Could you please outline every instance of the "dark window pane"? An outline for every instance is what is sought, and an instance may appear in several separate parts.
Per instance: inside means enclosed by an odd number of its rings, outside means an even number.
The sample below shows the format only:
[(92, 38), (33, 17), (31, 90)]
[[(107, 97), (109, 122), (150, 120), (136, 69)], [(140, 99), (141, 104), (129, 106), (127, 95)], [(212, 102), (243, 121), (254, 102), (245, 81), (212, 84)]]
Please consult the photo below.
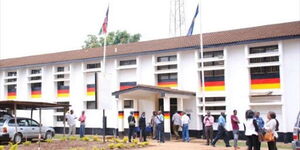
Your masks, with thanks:
[(177, 56), (175, 55), (171, 55), (173, 56), (165, 56), (157, 57), (157, 62), (163, 62), (172, 61), (176, 61), (177, 60)]
[(8, 79), (5, 81), (10, 82), (16, 82), (18, 80), (16, 79)]
[(124, 100), (124, 108), (133, 108), (133, 104), (134, 106), (133, 101), (133, 100)]
[(64, 74), (59, 74), (61, 75), (57, 75), (57, 79), (60, 79), (65, 77)]
[(261, 53), (274, 52), (278, 52), (278, 45), (271, 45), (273, 46), (268, 46), (258, 47), (254, 47), (250, 48), (250, 49), (249, 53), (252, 54)]
[(63, 122), (64, 118), (64, 116), (56, 116), (56, 121), (59, 122)]
[(95, 101), (87, 101), (86, 104), (86, 108), (89, 109), (96, 109), (96, 105)]
[[(221, 57), (223, 57), (224, 56), (223, 51), (224, 50), (218, 50), (220, 51), (215, 51), (203, 52), (203, 57), (206, 58)], [(199, 58), (201, 58), (201, 54), (199, 52)]]
[(131, 65), (135, 65), (136, 64), (136, 60), (135, 59), (133, 60), (123, 60), (119, 62), (119, 65), (122, 66)]
[(41, 69), (33, 69), (32, 71), (31, 69), (31, 74), (40, 74), (41, 73)]
[(57, 67), (57, 72), (64, 72), (65, 68), (63, 67)]
[(177, 69), (177, 65), (166, 65), (164, 66), (157, 66), (157, 70), (164, 70), (173, 69)]
[(91, 69), (100, 68), (101, 64), (100, 66), (100, 63), (96, 63), (92, 64), (87, 64), (86, 68), (87, 66), (87, 69)]
[(278, 62), (279, 60), (279, 56), (275, 56), (273, 57), (269, 57), (255, 58), (250, 58), (250, 63), (255, 63), (270, 62)]
[(17, 76), (17, 72), (8, 72), (7, 75), (8, 77)]
[(36, 76), (38, 77), (30, 77), (30, 80), (41, 80), (42, 77), (40, 76)]
[[(57, 104), (69, 105), (69, 102), (57, 102)], [(64, 108), (59, 108), (55, 110), (57, 111), (55, 112), (64, 112)], [(66, 111), (68, 111), (67, 109)]]

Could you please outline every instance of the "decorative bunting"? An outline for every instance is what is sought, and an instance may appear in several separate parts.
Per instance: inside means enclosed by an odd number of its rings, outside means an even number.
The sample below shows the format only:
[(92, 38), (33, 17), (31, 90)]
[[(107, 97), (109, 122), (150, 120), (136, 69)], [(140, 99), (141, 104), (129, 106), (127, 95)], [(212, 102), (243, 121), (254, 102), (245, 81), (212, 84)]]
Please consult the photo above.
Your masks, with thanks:
[(120, 82), (120, 90), (123, 90), (134, 87), (135, 85), (136, 87), (136, 82)]
[(87, 96), (95, 96), (95, 84), (87, 84)]

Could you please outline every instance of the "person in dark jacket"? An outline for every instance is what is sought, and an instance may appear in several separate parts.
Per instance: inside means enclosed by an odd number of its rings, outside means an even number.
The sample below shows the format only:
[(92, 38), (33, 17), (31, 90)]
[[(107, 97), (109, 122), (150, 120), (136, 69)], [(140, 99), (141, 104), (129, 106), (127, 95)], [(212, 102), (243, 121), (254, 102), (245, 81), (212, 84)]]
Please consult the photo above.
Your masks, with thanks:
[(132, 137), (134, 133), (135, 125), (136, 122), (133, 114), (135, 113), (131, 112), (130, 111), (130, 116), (128, 118), (128, 122), (129, 126), (128, 137), (130, 143), (131, 141), (131, 137)]
[(144, 111), (141, 115), (140, 119), (139, 117), (139, 121), (140, 135), (140, 141), (146, 141), (146, 122), (145, 113)]

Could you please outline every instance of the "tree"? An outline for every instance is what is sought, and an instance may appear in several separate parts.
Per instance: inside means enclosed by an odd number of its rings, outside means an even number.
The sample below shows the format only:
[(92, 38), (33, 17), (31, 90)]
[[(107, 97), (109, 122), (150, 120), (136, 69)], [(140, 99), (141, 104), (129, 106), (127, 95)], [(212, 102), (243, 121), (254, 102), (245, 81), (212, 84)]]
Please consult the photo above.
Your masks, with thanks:
[[(141, 34), (137, 33), (139, 34), (130, 35), (127, 31), (119, 31), (119, 30), (115, 32), (109, 32), (107, 36), (106, 43), (108, 45), (126, 44), (127, 43), (137, 42), (140, 40)], [(95, 35), (88, 35), (87, 38), (88, 39), (84, 41), (85, 45), (81, 46), (85, 49), (88, 48), (93, 48), (97, 47), (104, 46), (104, 37), (99, 37), (99, 38)]]

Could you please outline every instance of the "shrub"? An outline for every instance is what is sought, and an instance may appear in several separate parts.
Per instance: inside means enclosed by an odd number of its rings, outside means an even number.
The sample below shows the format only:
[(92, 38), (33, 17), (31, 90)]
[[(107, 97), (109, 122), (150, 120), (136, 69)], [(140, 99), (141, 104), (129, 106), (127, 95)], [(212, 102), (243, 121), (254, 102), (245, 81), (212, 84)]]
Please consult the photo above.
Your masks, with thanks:
[(122, 143), (127, 143), (128, 141), (128, 137), (124, 137), (122, 141)]
[(62, 137), (61, 136), (60, 141), (67, 141), (67, 137)]
[(23, 143), (23, 145), (28, 146), (32, 144), (31, 141), (27, 141)]
[(84, 141), (89, 141), (90, 140), (89, 137), (85, 136), (86, 137), (82, 137), (81, 140)]
[(115, 144), (113, 143), (112, 143), (108, 145), (109, 149), (114, 149), (115, 148)]
[(18, 150), (18, 144), (13, 144), (15, 145), (11, 145), (9, 149), (10, 150)]
[(92, 137), (93, 141), (99, 142), (100, 141), (100, 137), (96, 136), (94, 136)]
[(0, 146), (0, 150), (5, 150), (5, 147), (4, 146)]
[(132, 143), (129, 145), (131, 148), (136, 147), (136, 144), (134, 143)]
[(134, 138), (133, 143), (138, 144), (138, 140), (136, 138), (135, 140)]
[(121, 149), (125, 147), (123, 143), (119, 143), (115, 145), (115, 147)]
[(52, 143), (54, 141), (51, 139), (46, 139), (45, 141), (48, 143)]
[(70, 136), (69, 139), (70, 141), (74, 141), (78, 139), (77, 138), (76, 136)]

